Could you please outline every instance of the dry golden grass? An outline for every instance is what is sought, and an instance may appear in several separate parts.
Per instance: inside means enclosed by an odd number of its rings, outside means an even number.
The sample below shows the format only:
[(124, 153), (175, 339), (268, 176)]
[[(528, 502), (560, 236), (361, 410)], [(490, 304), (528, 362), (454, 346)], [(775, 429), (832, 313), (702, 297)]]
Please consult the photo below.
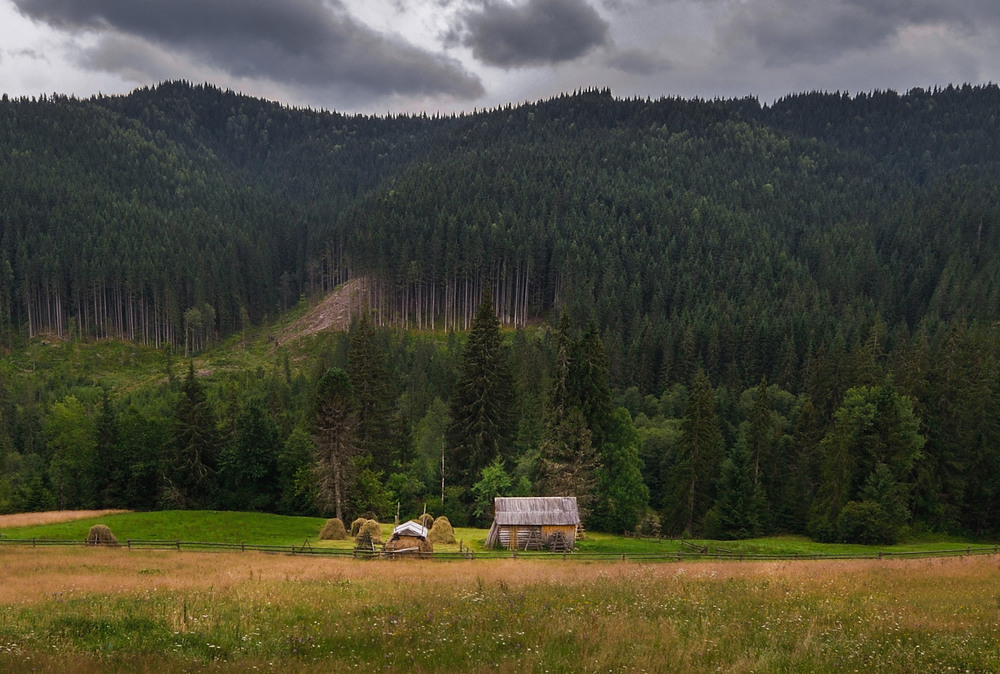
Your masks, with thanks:
[(664, 672), (911, 671), (1000, 671), (1000, 569), (997, 558), (984, 556), (921, 560), (740, 563), (573, 563), (519, 559), (461, 562), (353, 560), (244, 553), (203, 553), (109, 549), (0, 548), (0, 671), (189, 671), (195, 669), (293, 671), (365, 670), (546, 672), (631, 671)]
[(30, 526), (36, 526), (116, 514), (131, 512), (127, 510), (106, 509), (102, 510), (50, 511), (46, 512), (0, 515), (0, 529)]

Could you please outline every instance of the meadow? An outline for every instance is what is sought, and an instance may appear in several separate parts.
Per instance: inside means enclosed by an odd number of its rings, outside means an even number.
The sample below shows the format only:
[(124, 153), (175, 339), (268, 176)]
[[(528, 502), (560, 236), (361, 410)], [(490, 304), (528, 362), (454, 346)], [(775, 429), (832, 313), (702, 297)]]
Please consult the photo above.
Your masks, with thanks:
[(323, 671), (327, 670), (567, 672), (588, 671), (673, 672), (997, 671), (1000, 667), (1000, 594), (996, 556), (909, 560), (562, 564), (527, 559), (440, 563), (429, 561), (363, 561), (254, 553), (199, 553), (86, 548), (36, 549), (0, 546), (0, 672), (213, 671)]

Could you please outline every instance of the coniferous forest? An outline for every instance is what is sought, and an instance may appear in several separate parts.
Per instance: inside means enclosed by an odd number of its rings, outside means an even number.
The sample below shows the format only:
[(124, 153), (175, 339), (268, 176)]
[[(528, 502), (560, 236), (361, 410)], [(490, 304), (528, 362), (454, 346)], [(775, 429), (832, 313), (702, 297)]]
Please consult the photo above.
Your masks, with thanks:
[[(386, 518), (427, 509), (458, 524), (487, 522), (493, 495), (575, 494), (593, 529), (728, 537), (801, 532), (819, 539), (881, 543), (926, 530), (992, 538), (1000, 530), (1000, 88), (992, 85), (898, 92), (799, 94), (779, 100), (622, 100), (601, 89), (463, 115), (366, 117), (291, 108), (215, 88), (172, 82), (114, 97), (0, 100), (0, 484), (0, 511), (80, 507), (223, 508)], [(282, 317), (354, 279), (364, 279), (364, 309), (346, 333), (324, 333), (293, 346), (272, 342), (260, 363), (201, 371), (203, 359), (240, 351)], [(40, 344), (73, 350), (75, 364), (44, 365)], [(112, 343), (123, 364), (115, 375), (94, 364)]]

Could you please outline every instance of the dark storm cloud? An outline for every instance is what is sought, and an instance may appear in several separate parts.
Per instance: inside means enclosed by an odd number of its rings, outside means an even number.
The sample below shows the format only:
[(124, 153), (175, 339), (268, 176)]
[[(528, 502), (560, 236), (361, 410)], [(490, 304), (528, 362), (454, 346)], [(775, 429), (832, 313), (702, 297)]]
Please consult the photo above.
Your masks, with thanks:
[(646, 50), (636, 49), (626, 49), (612, 53), (607, 60), (607, 64), (611, 67), (622, 72), (638, 75), (649, 75), (670, 69), (670, 63), (660, 55)]
[(609, 26), (593, 7), (582, 0), (530, 0), (513, 6), (501, 0), (482, 2), (480, 7), (463, 11), (460, 16), (458, 39), (466, 46), (471, 48), (474, 56), (485, 63), (506, 68), (562, 63), (578, 58), (595, 47), (607, 44)]
[(238, 77), (255, 78), (303, 87), (340, 88), (373, 96), (396, 94), (443, 94), (472, 99), (484, 93), (480, 81), (453, 59), (432, 54), (395, 37), (383, 35), (350, 18), (340, 0), (173, 0), (167, 2), (135, 0), (13, 0), (20, 11), (27, 16), (65, 30), (90, 30), (110, 37), (107, 44), (98, 46), (87, 62), (111, 71), (133, 70), (143, 58), (120, 48), (123, 43), (146, 41), (168, 51), (178, 51)]
[(745, 35), (759, 49), (768, 65), (787, 65), (796, 63), (823, 64), (846, 52), (863, 50), (884, 45), (910, 26), (940, 25), (971, 34), (986, 25), (996, 26), (1000, 18), (1000, 4), (992, 0), (966, 0), (962, 2), (938, 0), (752, 0), (741, 4), (730, 27), (735, 35)]

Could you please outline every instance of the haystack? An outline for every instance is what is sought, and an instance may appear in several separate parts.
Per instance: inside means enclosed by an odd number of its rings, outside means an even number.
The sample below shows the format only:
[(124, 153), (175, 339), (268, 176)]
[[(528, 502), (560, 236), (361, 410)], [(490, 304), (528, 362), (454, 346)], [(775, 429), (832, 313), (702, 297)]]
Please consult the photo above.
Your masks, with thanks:
[(429, 541), (433, 543), (446, 544), (455, 544), (456, 542), (454, 531), (449, 519), (445, 516), (441, 516), (434, 520), (433, 525), (428, 534)]
[(363, 517), (359, 517), (354, 520), (351, 525), (351, 536), (356, 538), (359, 534), (361, 528), (367, 520), (367, 519)]
[(396, 527), (385, 546), (384, 551), (394, 557), (401, 555), (426, 557), (433, 553), (433, 546), (427, 538), (428, 530), (419, 522), (411, 520)]
[(86, 545), (93, 545), (118, 546), (119, 544), (116, 538), (108, 526), (101, 524), (91, 526), (86, 539)]
[(434, 518), (431, 514), (424, 512), (416, 521), (428, 530), (432, 528), (434, 522)]
[(347, 537), (347, 532), (342, 521), (338, 518), (330, 518), (326, 523), (319, 536), (319, 540), (345, 540)]
[(381, 526), (376, 520), (366, 520), (360, 527), (358, 534), (356, 538), (361, 539), (359, 538), (367, 537), (372, 543), (377, 545), (382, 543), (382, 533)]

